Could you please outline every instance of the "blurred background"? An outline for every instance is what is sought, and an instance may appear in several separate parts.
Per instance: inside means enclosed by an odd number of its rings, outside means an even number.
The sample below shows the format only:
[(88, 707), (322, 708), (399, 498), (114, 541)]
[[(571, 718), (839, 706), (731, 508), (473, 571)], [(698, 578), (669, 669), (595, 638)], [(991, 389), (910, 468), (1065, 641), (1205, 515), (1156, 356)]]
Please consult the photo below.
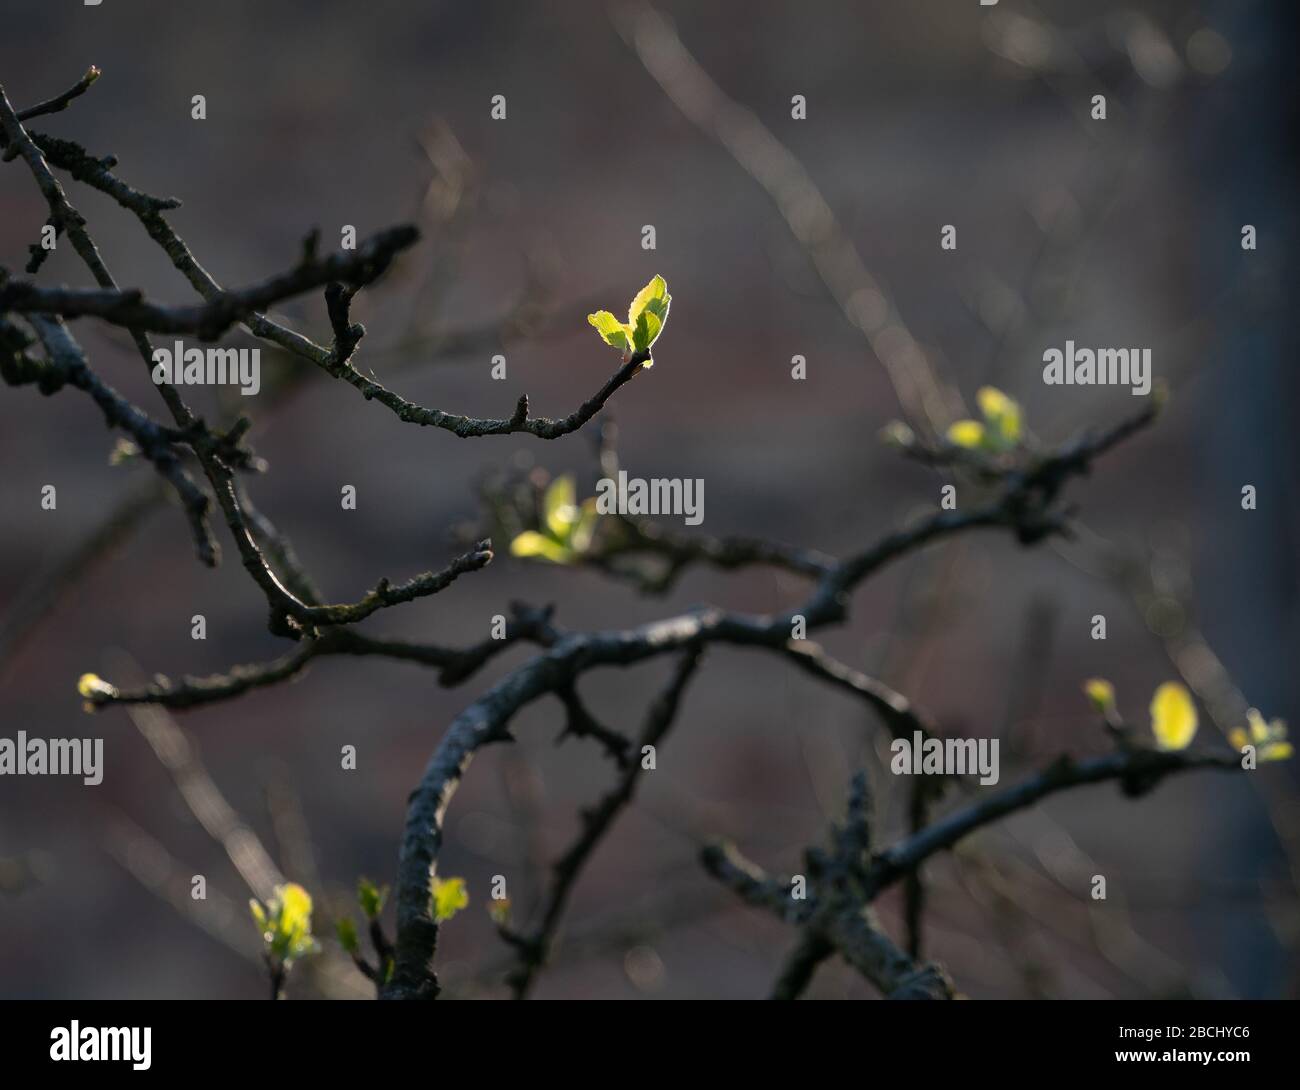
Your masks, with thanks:
[[(634, 476), (705, 478), (707, 534), (754, 534), (845, 555), (937, 503), (940, 478), (880, 444), (878, 430), (906, 413), (944, 422), (986, 382), (1018, 398), (1037, 439), (1051, 444), (1135, 410), (1127, 388), (1044, 387), (1041, 354), (1049, 345), (1148, 346), (1171, 398), (1162, 418), (1070, 488), (1083, 528), (1077, 541), (1022, 550), (1004, 534), (969, 535), (898, 562), (857, 592), (850, 624), (818, 636), (841, 659), (902, 689), (951, 733), (1001, 737), (1003, 786), (1056, 757), (1104, 752), (1108, 743), (1079, 691), (1088, 676), (1112, 679), (1124, 714), (1142, 725), (1156, 684), (1180, 677), (1196, 690), (1207, 744), (1254, 707), (1297, 723), (1297, 367), (1286, 292), (1294, 287), (1295, 8), (1277, 2), (978, 2), (565, 4), (116, 0), (9, 0), (0, 41), (0, 82), (20, 108), (58, 93), (96, 63), (105, 75), (84, 98), (32, 127), (81, 141), (144, 191), (184, 199), (171, 221), (219, 282), (238, 286), (292, 265), (304, 234), (417, 221), (425, 237), (352, 311), (370, 330), (355, 361), (412, 401), (478, 416), (508, 416), (521, 392), (540, 415), (566, 415), (598, 388), (617, 362), (584, 322), (662, 273), (675, 299), (653, 368), (610, 401), (623, 466)], [(109, 465), (113, 439), (87, 398), (0, 389), (0, 720), (4, 735), (105, 738), (103, 785), (56, 777), (0, 779), (0, 994), (9, 997), (255, 997), (266, 991), (245, 879), (198, 819), (252, 838), (327, 911), (346, 908), (358, 875), (391, 882), (407, 795), (452, 717), (533, 650), (515, 647), (458, 689), (440, 689), (432, 671), (376, 659), (323, 659), (298, 681), (176, 716), (83, 715), (74, 683), (87, 670), (117, 682), (215, 672), (285, 652), (227, 538), (218, 571), (197, 564), (183, 519), (139, 464)], [(1290, 996), (1300, 993), (1300, 819), (1294, 762), (1243, 775), (1187, 774), (1132, 802), (1109, 785), (1055, 796), (929, 864), (925, 948), (971, 997)], [(748, 997), (765, 995), (795, 934), (714, 885), (696, 862), (700, 841), (723, 834), (769, 869), (790, 872), (841, 812), (851, 772), (871, 769), (884, 841), (903, 830), (904, 786), (884, 772), (882, 730), (860, 705), (764, 657), (719, 646), (709, 651), (652, 775), (580, 880), (541, 997)], [(270, 468), (248, 487), (333, 601), (447, 562), (493, 473), (574, 472), (585, 495), (598, 477), (590, 430), (550, 443), (522, 436), (473, 440), (409, 426), (320, 371), (267, 349), (257, 398), (190, 395), (211, 422), (252, 414), (251, 440)], [(453, 801), (441, 871), (466, 877), (472, 904), (442, 930), (438, 965), (449, 996), (498, 996), (511, 958), (485, 911), (491, 875), (504, 874), (521, 917), (614, 771), (590, 743), (554, 744), (564, 713), (548, 698), (517, 719), (518, 745), (483, 751)], [(600, 575), (512, 560), (499, 539), (496, 562), (435, 598), (383, 612), (365, 630), (460, 646), (481, 640), (511, 599), (557, 604), (556, 622), (570, 629), (625, 627), (706, 602), (753, 612), (791, 608), (808, 589), (786, 573), (694, 569), (660, 598)], [(69, 190), (120, 282), (179, 303), (189, 290), (130, 215), (77, 185)], [(670, 662), (585, 675), (581, 694), (603, 722), (634, 733)], [(0, 263), (19, 269), (47, 214), (29, 172), (0, 169)], [(84, 320), (75, 329), (103, 377), (156, 415), (162, 407), (124, 333)], [(368, 995), (368, 985), (336, 952), (294, 972), (290, 996)], [(825, 999), (873, 994), (843, 965), (827, 964), (808, 993)], [(329, 332), (319, 292), (275, 312), (320, 341)], [(187, 737), (211, 779), (182, 777), (191, 806), (164, 764)], [(88, 282), (68, 246), (41, 273), (46, 282)], [(897, 890), (880, 902), (890, 932), (901, 935)], [(57, 485), (58, 511), (39, 510), (43, 484)], [(1107, 877), (1108, 900), (1090, 901), (1091, 875)], [(1257, 226), (1258, 250), (1242, 252), (1241, 225)], [(207, 877), (207, 902), (189, 899), (192, 875)], [(939, 249), (942, 225), (957, 226), (957, 251)], [(357, 511), (339, 509), (342, 485), (357, 487)], [(807, 358), (807, 381), (790, 380), (791, 356)], [(1242, 485), (1258, 488), (1258, 510), (1241, 510)], [(489, 378), (494, 354), (507, 356), (508, 380)], [(207, 641), (189, 639), (195, 613), (207, 617)], [(1092, 95), (1106, 95), (1107, 120), (1090, 119)], [(206, 95), (207, 120), (191, 120), (192, 95)], [(359, 770), (340, 769), (340, 746), (351, 744)]]

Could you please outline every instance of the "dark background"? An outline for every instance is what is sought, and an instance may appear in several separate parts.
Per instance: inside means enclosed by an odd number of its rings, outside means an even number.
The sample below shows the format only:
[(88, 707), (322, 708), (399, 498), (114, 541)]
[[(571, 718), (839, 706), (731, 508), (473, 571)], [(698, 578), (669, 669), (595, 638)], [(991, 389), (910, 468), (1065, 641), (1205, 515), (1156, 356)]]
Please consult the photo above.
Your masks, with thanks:
[[(1206, 639), (1252, 706), (1300, 722), (1296, 669), (1296, 375), (1288, 261), (1294, 240), (1294, 15), (1282, 3), (925, 3), (666, 3), (686, 49), (801, 161), (918, 346), (967, 399), (989, 381), (1021, 400), (1034, 433), (1050, 443), (1134, 410), (1127, 389), (1044, 387), (1040, 353), (1050, 345), (1147, 345), (1172, 398), (1158, 425), (1108, 456), (1070, 492), (1086, 522), (1158, 580), (1140, 601), (1049, 547), (1021, 551), (1004, 535), (968, 536), (895, 565), (856, 594), (852, 623), (824, 638), (831, 652), (908, 692), (950, 732), (1004, 737), (1003, 784), (1061, 752), (1100, 753), (1107, 744), (1078, 691), (1087, 676), (1112, 678), (1125, 714), (1142, 724), (1155, 685), (1176, 675), (1163, 640), (1193, 608)], [(219, 282), (237, 286), (288, 266), (313, 225), (334, 246), (342, 223), (366, 233), (414, 217), (426, 238), (353, 312), (371, 330), (356, 361), (407, 397), (452, 411), (505, 417), (525, 390), (536, 413), (564, 416), (599, 386), (617, 361), (584, 323), (589, 309), (621, 307), (657, 271), (675, 296), (655, 368), (613, 398), (623, 463), (634, 475), (705, 478), (705, 532), (761, 534), (843, 555), (937, 502), (938, 479), (877, 442), (899, 405), (870, 344), (845, 318), (771, 199), (724, 148), (681, 115), (597, 4), (249, 2), (5, 0), (0, 35), (0, 81), (19, 107), (58, 93), (94, 62), (105, 76), (66, 112), (32, 125), (120, 158), (119, 175), (150, 192), (184, 198), (171, 220)], [(5, 735), (104, 736), (107, 771), (99, 788), (57, 778), (0, 780), (0, 995), (29, 997), (262, 996), (246, 888), (121, 709), (88, 719), (73, 686), (81, 672), (202, 674), (284, 653), (232, 548), (217, 572), (197, 565), (180, 515), (166, 504), (81, 574), (36, 627), (14, 628), (14, 609), (150, 471), (107, 464), (112, 440), (86, 397), (0, 389), (0, 719)], [(1187, 775), (1132, 803), (1107, 786), (1057, 797), (932, 864), (927, 946), (970, 996), (1294, 996), (1300, 835), (1293, 766), (1243, 776)], [(793, 934), (715, 888), (694, 860), (700, 839), (724, 833), (771, 869), (792, 870), (841, 807), (850, 770), (871, 763), (886, 834), (897, 833), (900, 787), (873, 757), (881, 732), (860, 707), (771, 661), (714, 648), (652, 775), (577, 887), (565, 942), (539, 996), (761, 996)], [(299, 682), (180, 716), (217, 785), (290, 875), (338, 904), (360, 873), (391, 881), (406, 797), (451, 717), (529, 651), (516, 648), (460, 689), (442, 690), (427, 670), (375, 660), (322, 660)], [(334, 601), (446, 562), (452, 526), (477, 517), (476, 481), (519, 458), (595, 483), (590, 437), (470, 439), (408, 425), (306, 364), (263, 353), (264, 394), (232, 406), (195, 396), (210, 420), (249, 410), (269, 472), (250, 487)], [(483, 910), (491, 874), (505, 873), (520, 908), (612, 773), (591, 746), (552, 744), (562, 713), (543, 700), (518, 720), (519, 744), (481, 754), (453, 803), (441, 871), (467, 877), (473, 903), (442, 932), (439, 965), (450, 995), (496, 995), (507, 957)], [(646, 599), (595, 574), (521, 564), (498, 543), (498, 560), (437, 598), (386, 612), (367, 629), (464, 646), (481, 638), (510, 598), (559, 602), (558, 620), (571, 629), (622, 627), (706, 601), (756, 612), (790, 607), (805, 595), (797, 579), (767, 571), (692, 571), (665, 600)], [(79, 185), (70, 191), (120, 282), (181, 302), (189, 290), (129, 215)], [(0, 169), (0, 262), (18, 269), (47, 214), (29, 172)], [(582, 690), (605, 720), (630, 732), (670, 666), (589, 675)], [(123, 332), (80, 322), (76, 332), (105, 378), (154, 413), (162, 410)], [(295, 976), (290, 994), (366, 994), (361, 978), (334, 960)], [(494, 329), (542, 284), (541, 321), (496, 347)], [(328, 335), (319, 296), (276, 311), (320, 340)], [(870, 994), (839, 965), (820, 972), (812, 996)], [(66, 246), (41, 273), (47, 282), (87, 280)], [(207, 876), (211, 900), (197, 910), (184, 896), (192, 873)], [(310, 873), (294, 818), (309, 828), (318, 875)], [(1108, 901), (1086, 899), (1092, 873), (1108, 876)], [(1091, 94), (1108, 95), (1108, 121), (1087, 119)], [(488, 379), (493, 352), (508, 355), (509, 381)], [(1258, 226), (1259, 250), (1241, 252), (1241, 224)], [(359, 747), (359, 771), (339, 770), (343, 744)], [(937, 246), (944, 223), (959, 226), (955, 254)], [(359, 510), (340, 511), (340, 485), (357, 486)], [(58, 486), (58, 512), (38, 508), (45, 483)], [(188, 638), (193, 613), (207, 616), (207, 642)], [(790, 382), (793, 354), (807, 356), (809, 380)], [(1108, 640), (1089, 639), (1093, 614), (1108, 616)], [(657, 252), (641, 251), (641, 225), (657, 226)], [(1259, 488), (1258, 511), (1239, 508), (1245, 483)], [(507, 96), (508, 120), (489, 119), (493, 94)], [(794, 93), (808, 96), (808, 120), (790, 119)], [(190, 96), (202, 93), (208, 119), (190, 120)]]

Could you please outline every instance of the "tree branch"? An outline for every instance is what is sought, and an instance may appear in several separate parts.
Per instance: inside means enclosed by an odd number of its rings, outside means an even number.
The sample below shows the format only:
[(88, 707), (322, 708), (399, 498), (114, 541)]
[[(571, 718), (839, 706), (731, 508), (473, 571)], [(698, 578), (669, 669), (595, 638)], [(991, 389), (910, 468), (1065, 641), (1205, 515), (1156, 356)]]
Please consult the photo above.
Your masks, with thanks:
[(296, 676), (314, 659), (331, 656), (384, 657), (439, 669), (439, 683), (448, 688), (462, 683), (492, 658), (517, 642), (528, 641), (544, 647), (553, 644), (560, 636), (550, 623), (551, 608), (537, 609), (513, 602), (514, 619), (508, 622), (504, 639), (489, 639), (464, 649), (448, 649), (436, 645), (373, 637), (344, 628), (327, 628), (315, 637), (302, 639), (291, 652), (267, 662), (234, 666), (222, 673), (202, 677), (184, 676), (177, 683), (160, 674), (150, 686), (94, 693), (86, 702), (97, 708), (121, 704), (156, 704), (173, 709), (183, 709), (232, 699), (252, 690), (281, 682)]
[[(620, 387), (640, 372), (648, 354), (633, 355), (606, 382), (599, 391), (568, 416), (556, 419), (528, 416), (528, 397), (521, 397), (511, 418), (476, 418), (424, 407), (409, 401), (351, 367), (349, 360), (364, 330), (347, 317), (348, 294), (329, 292), (326, 299), (336, 343), (329, 349), (255, 311), (240, 318), (247, 331), (313, 363), (357, 388), (367, 400), (377, 400), (404, 421), (439, 428), (462, 437), (524, 433), (551, 440), (578, 430), (597, 413)], [(95, 159), (74, 143), (40, 136), (40, 146), (57, 166), (107, 195), (137, 216), (151, 238), (165, 251), (175, 267), (206, 300), (219, 299), (224, 293), (161, 213), (180, 204), (176, 200), (152, 197), (126, 185), (111, 172), (112, 161)]]
[(28, 281), (11, 281), (0, 286), (0, 309), (23, 313), (57, 314), (65, 318), (94, 317), (134, 331), (174, 334), (193, 334), (206, 341), (216, 340), (233, 325), (276, 303), (339, 280), (354, 288), (374, 282), (387, 268), (395, 255), (418, 240), (418, 230), (412, 226), (398, 226), (381, 232), (362, 242), (356, 250), (338, 252), (321, 259), (309, 250), (295, 267), (255, 285), (212, 293), (202, 305), (170, 306), (150, 302), (139, 289), (88, 289), (40, 286)]
[(61, 112), (74, 100), (86, 92), (101, 75), (100, 69), (92, 64), (79, 81), (70, 88), (59, 95), (21, 111), (17, 115), (18, 121), (26, 121), (38, 116)]
[[(521, 935), (503, 927), (498, 929), (519, 952), (519, 965), (507, 977), (515, 998), (522, 999), (526, 996), (550, 954), (569, 895), (582, 869), (624, 808), (632, 801), (642, 766), (634, 759), (625, 763), (618, 784), (592, 808), (581, 811), (582, 830), (577, 839), (552, 867), (554, 879), (541, 911), (540, 923), (530, 935)], [(644, 747), (657, 745), (670, 729), (679, 707), (683, 693), (698, 665), (701, 651), (696, 647), (688, 649), (679, 660), (669, 684), (651, 706), (635, 746), (636, 753), (643, 753)]]
[(27, 317), (48, 353), (47, 370), (41, 381), (41, 390), (49, 394), (65, 382), (89, 394), (99, 407), (108, 426), (119, 428), (133, 438), (142, 453), (175, 491), (188, 518), (198, 557), (206, 566), (216, 566), (220, 552), (213, 539), (208, 521), (209, 497), (186, 472), (173, 446), (175, 433), (154, 421), (101, 380), (86, 362), (83, 351), (60, 320), (33, 313)]
[(1103, 756), (1077, 762), (1065, 755), (1040, 772), (1018, 784), (937, 820), (875, 858), (867, 878), (869, 894), (872, 898), (921, 865), (929, 856), (953, 846), (957, 841), (984, 826), (1032, 805), (1050, 794), (1080, 786), (1118, 779), (1125, 794), (1132, 798), (1147, 793), (1168, 775), (1195, 769), (1241, 770), (1241, 757), (1236, 752), (1212, 751), (1171, 751), (1127, 747)]
[(730, 844), (713, 844), (704, 849), (701, 859), (707, 871), (752, 906), (762, 908), (799, 927), (800, 937), (773, 987), (773, 998), (794, 999), (807, 987), (818, 964), (836, 952), (889, 998), (951, 999), (955, 992), (945, 973), (935, 965), (918, 965), (884, 934), (862, 889), (864, 865), (870, 842), (868, 817), (870, 805), (865, 776), (861, 771), (852, 780), (845, 824), (832, 830), (830, 853), (811, 848), (808, 852), (805, 897), (794, 898), (792, 882), (773, 879)]

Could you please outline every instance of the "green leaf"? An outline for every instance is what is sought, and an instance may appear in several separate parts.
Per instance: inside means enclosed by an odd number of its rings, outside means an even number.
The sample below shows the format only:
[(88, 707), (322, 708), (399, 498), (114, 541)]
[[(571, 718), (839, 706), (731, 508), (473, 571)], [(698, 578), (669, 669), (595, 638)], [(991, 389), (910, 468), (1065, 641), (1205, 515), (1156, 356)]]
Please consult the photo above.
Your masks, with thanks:
[(986, 433), (983, 425), (977, 421), (969, 420), (959, 420), (950, 426), (947, 432), (948, 441), (956, 445), (969, 449), (978, 449), (984, 442)]
[[(588, 322), (599, 331), (605, 342), (626, 352), (632, 351), (648, 355), (650, 348), (659, 335), (666, 321), (671, 301), (663, 276), (656, 275), (633, 299), (629, 308), (627, 324), (620, 323), (612, 313), (603, 310), (588, 315)], [(642, 363), (647, 368), (653, 364), (648, 359)]]
[(295, 883), (287, 883), (276, 888), (267, 905), (263, 906), (255, 900), (250, 901), (250, 911), (271, 957), (287, 966), (303, 957), (316, 952), (320, 948), (311, 932), (312, 898), (304, 888)]
[(435, 875), (431, 879), (430, 885), (431, 895), (431, 909), (435, 920), (440, 923), (452, 918), (469, 903), (468, 892), (463, 878), (457, 877), (442, 879)]
[(277, 938), (281, 939), (279, 952), (286, 961), (292, 961), (318, 949), (311, 930), (312, 898), (304, 888), (294, 883), (289, 883), (278, 890), (279, 904), (279, 917), (277, 929)]
[(358, 880), (357, 892), (358, 902), (363, 912), (368, 919), (374, 919), (382, 913), (389, 890), (387, 886), (381, 888), (377, 886), (367, 878), (363, 877)]
[(640, 320), (644, 320), (647, 327), (647, 333), (645, 347), (648, 352), (660, 335), (663, 323), (660, 317), (648, 308), (642, 315)]
[(336, 931), (339, 942), (343, 949), (350, 954), (355, 954), (359, 948), (359, 943), (357, 931), (355, 924), (351, 917), (341, 917), (336, 922)]
[(661, 318), (666, 311), (669, 298), (663, 276), (657, 275), (632, 299), (628, 314), (628, 324), (634, 328), (638, 319), (643, 312), (650, 310)]
[(555, 478), (546, 489), (543, 498), (543, 521), (551, 537), (561, 544), (565, 543), (570, 535), (578, 516), (574, 480), (572, 476), (564, 475)]
[(568, 547), (573, 554), (584, 554), (589, 549), (600, 515), (596, 508), (596, 502), (594, 498), (590, 498), (583, 503), (580, 509), (578, 519), (571, 532), (568, 541)]
[(671, 301), (671, 295), (666, 294), (660, 299), (651, 300), (646, 307), (646, 311), (655, 315), (660, 319), (661, 325), (666, 323)]
[(79, 677), (77, 685), (78, 692), (83, 698), (90, 699), (98, 695), (109, 696), (115, 696), (117, 691), (114, 687), (93, 673), (85, 673)]
[(1021, 435), (1021, 409), (1018, 403), (996, 388), (987, 385), (977, 390), (977, 401), (989, 427), (992, 444), (999, 449), (1009, 449), (1019, 442)]
[(1113, 685), (1107, 680), (1099, 678), (1092, 678), (1085, 682), (1084, 691), (1088, 699), (1095, 709), (1104, 714), (1108, 715), (1115, 710), (1115, 695)]
[(569, 563), (572, 558), (572, 552), (563, 545), (536, 531), (528, 530), (522, 532), (512, 540), (510, 548), (512, 555), (523, 558), (538, 557), (559, 564)]
[(650, 348), (659, 335), (662, 327), (662, 323), (659, 317), (649, 310), (643, 310), (637, 317), (633, 332), (633, 347), (635, 352), (648, 352)]
[(629, 351), (631, 326), (624, 326), (610, 311), (601, 311), (588, 315), (588, 321), (600, 334), (607, 344), (619, 348), (624, 351)]
[(1285, 721), (1276, 718), (1270, 722), (1265, 721), (1261, 713), (1256, 708), (1250, 708), (1247, 713), (1248, 728), (1234, 728), (1229, 734), (1229, 742), (1235, 750), (1244, 751), (1248, 745), (1254, 747), (1260, 762), (1284, 760), (1291, 758), (1294, 753), (1294, 747), (1287, 739), (1287, 729)]
[(1178, 682), (1166, 682), (1157, 688), (1151, 703), (1152, 730), (1159, 748), (1165, 750), (1183, 750), (1190, 744), (1196, 734), (1198, 723), (1197, 713), (1188, 690)]

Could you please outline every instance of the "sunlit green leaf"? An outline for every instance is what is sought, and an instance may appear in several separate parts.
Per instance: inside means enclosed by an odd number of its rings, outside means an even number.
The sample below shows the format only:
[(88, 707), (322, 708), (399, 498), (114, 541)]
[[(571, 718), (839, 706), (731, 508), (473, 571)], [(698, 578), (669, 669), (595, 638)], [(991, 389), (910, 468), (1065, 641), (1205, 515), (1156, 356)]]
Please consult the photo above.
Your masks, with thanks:
[[(668, 316), (671, 300), (662, 276), (656, 275), (633, 299), (629, 308), (627, 323), (622, 323), (609, 311), (599, 311), (588, 315), (588, 322), (596, 328), (606, 342), (621, 349), (626, 353), (630, 351), (648, 356), (651, 347), (661, 332)], [(647, 359), (641, 362), (643, 367), (649, 368), (654, 361)]]
[(653, 311), (662, 318), (662, 312), (666, 310), (668, 297), (665, 281), (661, 275), (655, 275), (646, 286), (641, 289), (633, 299), (629, 307), (628, 324), (634, 327), (640, 315), (648, 309)]
[(1197, 713), (1188, 690), (1179, 682), (1166, 682), (1157, 688), (1151, 703), (1152, 730), (1159, 748), (1166, 750), (1184, 750), (1191, 742), (1196, 734), (1198, 723)]
[(634, 348), (639, 351), (649, 351), (660, 334), (662, 327), (662, 321), (656, 314), (647, 309), (638, 318), (634, 333)]
[(358, 880), (357, 892), (358, 902), (363, 912), (368, 919), (373, 919), (381, 915), (389, 891), (387, 886), (378, 887), (368, 879), (363, 877)]
[(431, 899), (431, 909), (435, 920), (440, 923), (450, 919), (469, 904), (468, 892), (463, 878), (456, 877), (445, 879), (433, 876), (430, 883)]
[(561, 544), (566, 542), (578, 517), (574, 479), (569, 474), (554, 478), (543, 495), (543, 522), (551, 537)]
[(512, 540), (510, 548), (512, 555), (523, 558), (538, 557), (559, 564), (566, 564), (573, 558), (570, 550), (553, 539), (533, 530), (522, 531)]
[(1229, 741), (1234, 748), (1241, 750), (1247, 745), (1254, 745), (1259, 762), (1283, 760), (1293, 756), (1293, 746), (1287, 739), (1287, 727), (1284, 721), (1276, 718), (1270, 722), (1265, 721), (1258, 709), (1252, 708), (1247, 711), (1248, 728), (1234, 728), (1229, 734)]
[(1021, 409), (1018, 403), (993, 386), (984, 386), (977, 393), (977, 399), (980, 409), (988, 424), (988, 432), (993, 439), (994, 445), (1002, 449), (1010, 448), (1019, 442), (1022, 430), (1021, 419)]
[(250, 901), (250, 911), (271, 957), (286, 965), (317, 951), (319, 947), (311, 932), (312, 899), (305, 889), (296, 883), (288, 883), (277, 887), (265, 907), (255, 900)]
[(1084, 691), (1092, 705), (1101, 713), (1107, 714), (1115, 709), (1115, 698), (1114, 689), (1111, 683), (1105, 679), (1093, 678), (1085, 682)]
[(606, 343), (625, 351), (629, 350), (631, 326), (624, 326), (610, 311), (600, 311), (588, 315), (588, 321), (600, 334)]
[(958, 446), (971, 449), (979, 448), (983, 443), (985, 438), (985, 427), (977, 421), (969, 420), (960, 420), (951, 425), (947, 432), (947, 437), (950, 442)]
[(78, 678), (77, 688), (80, 695), (84, 698), (89, 699), (95, 696), (114, 696), (117, 692), (114, 686), (104, 681), (98, 675), (91, 673), (85, 673)]
[(595, 498), (590, 498), (583, 503), (579, 511), (578, 519), (573, 528), (568, 540), (568, 546), (571, 551), (578, 554), (585, 553), (590, 546), (596, 526), (599, 522), (600, 516), (597, 510)]

